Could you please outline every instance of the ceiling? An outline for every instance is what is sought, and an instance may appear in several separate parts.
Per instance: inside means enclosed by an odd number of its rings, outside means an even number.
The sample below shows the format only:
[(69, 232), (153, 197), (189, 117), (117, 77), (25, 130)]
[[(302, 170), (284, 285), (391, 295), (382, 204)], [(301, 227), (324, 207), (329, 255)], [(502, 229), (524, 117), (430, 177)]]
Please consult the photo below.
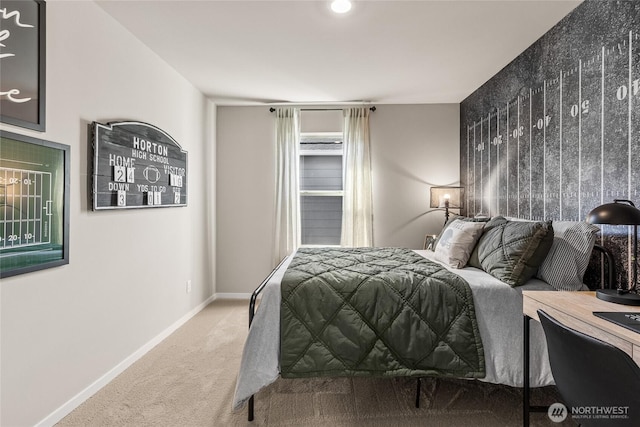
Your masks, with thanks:
[(207, 96), (221, 105), (247, 105), (277, 103), (326, 103), (369, 102), (383, 104), (459, 103), (516, 57), (579, 4), (582, 0), (490, 0), (471, 0), (355, 1), (352, 10), (343, 16), (330, 12), (329, 1), (294, 0), (173, 1), (167, 0), (96, 1), (109, 14)]

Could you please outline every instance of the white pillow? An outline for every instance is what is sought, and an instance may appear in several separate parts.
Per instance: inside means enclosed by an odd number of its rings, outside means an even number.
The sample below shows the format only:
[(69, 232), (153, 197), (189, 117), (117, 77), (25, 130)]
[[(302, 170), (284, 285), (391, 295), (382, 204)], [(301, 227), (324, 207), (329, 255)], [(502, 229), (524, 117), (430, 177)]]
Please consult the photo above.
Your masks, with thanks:
[(584, 289), (583, 277), (588, 265), (599, 227), (583, 222), (561, 221), (553, 221), (552, 225), (554, 230), (554, 240), (547, 256), (539, 268), (537, 276), (558, 290), (575, 291)]
[(435, 259), (444, 263), (454, 268), (463, 268), (466, 264), (481, 234), (485, 223), (483, 222), (471, 222), (459, 220), (455, 220), (449, 225), (441, 236), (435, 251)]

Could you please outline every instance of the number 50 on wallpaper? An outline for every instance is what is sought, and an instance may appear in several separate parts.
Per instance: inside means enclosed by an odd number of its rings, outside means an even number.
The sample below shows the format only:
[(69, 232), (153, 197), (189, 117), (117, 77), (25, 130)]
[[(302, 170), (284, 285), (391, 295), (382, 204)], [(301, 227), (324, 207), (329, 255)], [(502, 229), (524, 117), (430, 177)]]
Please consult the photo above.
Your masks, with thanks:
[(66, 264), (69, 262), (69, 183), (70, 150), (69, 146), (0, 130), (0, 277), (2, 278)]

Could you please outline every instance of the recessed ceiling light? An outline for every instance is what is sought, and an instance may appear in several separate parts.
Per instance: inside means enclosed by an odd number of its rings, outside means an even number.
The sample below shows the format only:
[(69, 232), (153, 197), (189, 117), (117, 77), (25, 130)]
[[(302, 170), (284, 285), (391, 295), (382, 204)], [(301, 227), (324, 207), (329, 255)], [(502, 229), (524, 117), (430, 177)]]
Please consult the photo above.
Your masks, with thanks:
[(351, 10), (352, 5), (350, 1), (348, 0), (334, 0), (331, 4), (331, 9), (336, 13), (337, 13), (341, 14), (346, 13)]

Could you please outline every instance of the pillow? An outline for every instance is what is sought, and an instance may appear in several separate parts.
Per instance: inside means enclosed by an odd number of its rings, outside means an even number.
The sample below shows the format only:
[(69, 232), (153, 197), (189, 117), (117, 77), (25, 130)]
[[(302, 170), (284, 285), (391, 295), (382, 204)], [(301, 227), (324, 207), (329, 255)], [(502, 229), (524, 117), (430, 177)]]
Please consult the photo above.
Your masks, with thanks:
[(512, 221), (496, 218), (495, 222), (487, 224), (490, 228), (483, 234), (477, 244), (478, 254), (478, 259), (483, 270), (513, 287), (522, 285), (537, 273), (538, 268), (544, 260), (553, 242), (553, 230), (551, 222), (530, 222)]
[[(508, 222), (503, 216), (497, 216), (492, 218), (486, 223), (482, 233), (479, 239), (480, 242), (486, 233), (492, 229), (500, 225), (504, 224)], [(478, 257), (478, 245), (476, 245), (469, 258), (468, 265), (476, 268), (483, 269)]]
[(485, 223), (490, 219), (487, 217), (466, 217), (454, 215), (449, 218), (440, 232), (433, 242), (431, 246), (431, 251), (436, 251), (438, 243), (441, 237), (449, 226), (452, 223), (457, 220), (468, 222)]
[(461, 268), (465, 266), (470, 255), (482, 231), (484, 224), (481, 222), (471, 222), (458, 219), (451, 222), (440, 238), (439, 243), (435, 251), (435, 259), (444, 263), (454, 268)]
[(584, 289), (583, 277), (588, 266), (592, 250), (596, 239), (596, 235), (599, 231), (599, 227), (585, 222), (563, 221), (553, 221), (554, 237), (549, 253), (538, 270), (537, 277), (546, 282), (558, 290), (575, 291)]
[(442, 236), (451, 223), (460, 217), (456, 215), (452, 215), (445, 223), (445, 224), (438, 235), (436, 237), (431, 246), (431, 250), (435, 252), (435, 251), (440, 240)]

